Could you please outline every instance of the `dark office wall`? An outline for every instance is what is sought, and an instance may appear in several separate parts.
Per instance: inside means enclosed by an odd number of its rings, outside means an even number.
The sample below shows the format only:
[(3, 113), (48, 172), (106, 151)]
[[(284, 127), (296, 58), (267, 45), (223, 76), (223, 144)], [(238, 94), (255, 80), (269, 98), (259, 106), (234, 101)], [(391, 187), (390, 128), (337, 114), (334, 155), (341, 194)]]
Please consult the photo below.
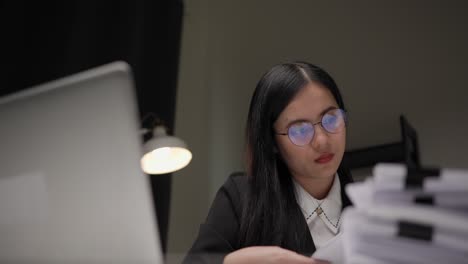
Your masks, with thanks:
[[(140, 115), (142, 117), (151, 112), (156, 113), (172, 131), (174, 122), (177, 74), (179, 57), (180, 37), (183, 6), (182, 1), (170, 0), (112, 1), (108, 0), (92, 1), (0, 1), (0, 81), (0, 96), (7, 94), (44, 82), (117, 60), (124, 60), (132, 66), (135, 79)], [(157, 209), (163, 248), (166, 248), (171, 180), (171, 175), (150, 177)]]

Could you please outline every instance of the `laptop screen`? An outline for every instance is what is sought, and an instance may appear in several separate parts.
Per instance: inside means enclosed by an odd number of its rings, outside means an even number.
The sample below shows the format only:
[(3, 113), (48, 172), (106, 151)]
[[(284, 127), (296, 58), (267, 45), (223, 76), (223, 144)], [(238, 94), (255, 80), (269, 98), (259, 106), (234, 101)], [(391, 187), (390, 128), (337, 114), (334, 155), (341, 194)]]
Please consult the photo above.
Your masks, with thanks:
[(136, 103), (132, 78), (128, 65), (122, 62), (116, 62), (23, 91), (0, 99), (0, 262), (29, 263), (162, 263), (162, 258), (155, 216), (147, 176), (142, 173), (139, 164), (141, 146)]

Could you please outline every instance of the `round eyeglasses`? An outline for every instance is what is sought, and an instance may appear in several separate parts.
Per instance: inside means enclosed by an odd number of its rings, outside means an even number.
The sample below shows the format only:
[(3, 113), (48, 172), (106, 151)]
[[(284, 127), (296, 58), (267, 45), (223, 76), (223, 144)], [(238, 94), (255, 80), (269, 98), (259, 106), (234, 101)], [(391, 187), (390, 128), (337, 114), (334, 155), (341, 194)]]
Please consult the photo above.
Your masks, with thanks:
[(288, 126), (287, 133), (275, 133), (281, 135), (287, 135), (293, 144), (299, 146), (303, 146), (309, 144), (312, 140), (314, 136), (315, 132), (314, 125), (320, 124), (323, 128), (323, 129), (329, 133), (338, 133), (342, 131), (346, 125), (347, 121), (346, 117), (346, 113), (344, 110), (337, 108), (328, 111), (323, 115), (321, 121), (316, 123), (312, 123), (307, 121), (299, 121), (292, 124)]

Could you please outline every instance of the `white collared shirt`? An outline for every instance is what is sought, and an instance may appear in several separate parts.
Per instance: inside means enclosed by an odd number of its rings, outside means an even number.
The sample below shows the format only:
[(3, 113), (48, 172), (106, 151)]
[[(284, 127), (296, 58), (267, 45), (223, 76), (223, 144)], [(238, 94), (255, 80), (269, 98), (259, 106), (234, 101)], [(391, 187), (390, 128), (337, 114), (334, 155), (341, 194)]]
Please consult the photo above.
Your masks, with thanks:
[(297, 182), (293, 178), (297, 202), (301, 209), (308, 225), (314, 244), (317, 249), (326, 244), (339, 233), (340, 225), (341, 224), (340, 219), (342, 206), (340, 180), (337, 173), (335, 176), (333, 184), (328, 194), (324, 199), (320, 200), (314, 198)]

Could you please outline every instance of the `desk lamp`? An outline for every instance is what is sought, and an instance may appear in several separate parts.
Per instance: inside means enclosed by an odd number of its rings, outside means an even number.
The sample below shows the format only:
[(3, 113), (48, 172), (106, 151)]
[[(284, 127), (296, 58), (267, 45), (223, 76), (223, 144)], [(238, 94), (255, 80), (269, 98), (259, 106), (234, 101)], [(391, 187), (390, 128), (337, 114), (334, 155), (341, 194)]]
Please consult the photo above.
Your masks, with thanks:
[[(151, 139), (144, 143), (143, 150), (143, 155), (140, 161), (142, 169), (146, 174), (165, 174), (177, 171), (183, 168), (189, 164), (192, 158), (192, 154), (183, 140), (173, 136), (168, 135), (165, 125), (157, 124), (152, 131), (153, 136)], [(146, 128), (142, 132), (149, 132)]]

